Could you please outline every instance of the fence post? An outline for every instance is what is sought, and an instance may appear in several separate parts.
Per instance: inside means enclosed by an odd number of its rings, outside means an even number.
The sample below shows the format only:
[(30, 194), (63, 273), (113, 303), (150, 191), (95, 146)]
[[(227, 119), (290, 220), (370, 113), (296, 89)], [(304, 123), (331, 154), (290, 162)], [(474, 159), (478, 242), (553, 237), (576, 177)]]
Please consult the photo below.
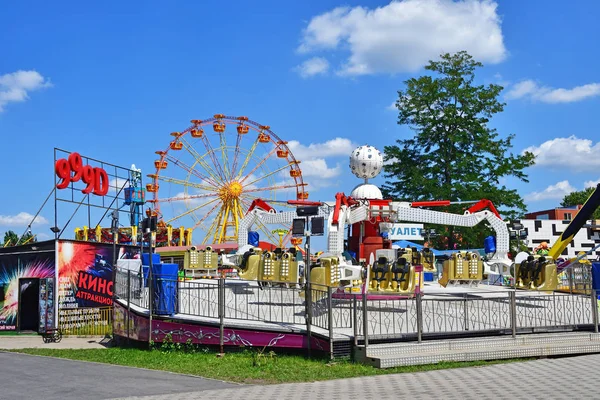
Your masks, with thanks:
[[(132, 271), (128, 270), (127, 277), (127, 319), (126, 317), (127, 324), (127, 339), (129, 343), (130, 337), (130, 313), (131, 307), (130, 309), (131, 293), (131, 272)], [(114, 325), (114, 321), (113, 319), (113, 323)]]
[(597, 297), (597, 293), (595, 289), (591, 287), (591, 299), (592, 305), (591, 303), (592, 309), (592, 319), (594, 326), (594, 332), (598, 334), (598, 312)]
[(225, 307), (224, 307), (225, 289), (224, 280), (221, 276), (218, 281), (218, 302), (219, 324), (219, 331), (220, 329), (219, 337), (220, 353), (224, 355), (224, 315)]
[(468, 295), (466, 292), (464, 295), (463, 307), (464, 317), (464, 323), (465, 331), (468, 331), (469, 329), (468, 309), (468, 301), (467, 297)]
[(327, 288), (328, 302), (328, 318), (329, 338), (329, 342), (330, 358), (332, 361), (334, 357), (333, 334), (334, 333), (333, 314), (332, 289), (329, 285)]
[(423, 342), (422, 341), (423, 324), (422, 305), (422, 295), (419, 291), (418, 293), (415, 293), (416, 304), (417, 320), (417, 338), (419, 343)]
[(509, 310), (510, 308), (510, 316), (511, 322), (512, 338), (516, 338), (517, 325), (516, 310), (516, 291), (514, 290), (509, 292), (510, 305)]
[(353, 310), (352, 308), (353, 316), (353, 327), (354, 341), (354, 345), (357, 346), (358, 344), (358, 325), (357, 304), (357, 300), (356, 296), (353, 296)]
[(367, 305), (367, 291), (366, 287), (365, 287), (362, 294), (362, 301), (363, 323), (363, 333), (364, 339), (365, 355), (367, 354), (368, 340), (368, 326)]

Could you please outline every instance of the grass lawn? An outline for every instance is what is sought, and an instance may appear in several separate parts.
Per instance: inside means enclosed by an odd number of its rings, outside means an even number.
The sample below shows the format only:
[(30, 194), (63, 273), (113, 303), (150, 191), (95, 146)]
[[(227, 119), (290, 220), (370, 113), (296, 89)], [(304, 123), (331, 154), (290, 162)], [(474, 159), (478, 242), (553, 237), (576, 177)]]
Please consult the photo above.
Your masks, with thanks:
[(480, 366), (517, 361), (513, 360), (462, 362), (446, 362), (430, 365), (378, 369), (348, 361), (331, 362), (317, 359), (309, 360), (301, 356), (289, 355), (262, 354), (257, 351), (249, 351), (228, 353), (221, 357), (211, 351), (200, 351), (196, 352), (149, 350), (126, 348), (109, 348), (107, 349), (66, 350), (60, 349), (23, 349), (14, 351), (28, 354), (97, 362), (111, 364), (175, 372), (240, 383), (258, 383), (263, 384), (313, 381), (408, 372), (413, 372), (462, 367)]

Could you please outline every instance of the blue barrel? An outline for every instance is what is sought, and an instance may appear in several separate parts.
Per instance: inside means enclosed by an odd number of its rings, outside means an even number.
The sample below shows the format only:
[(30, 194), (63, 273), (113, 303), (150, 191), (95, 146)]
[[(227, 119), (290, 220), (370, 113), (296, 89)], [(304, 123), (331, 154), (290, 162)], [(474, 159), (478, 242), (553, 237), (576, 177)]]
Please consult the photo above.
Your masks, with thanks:
[(600, 262), (592, 262), (592, 288), (595, 289), (599, 299), (600, 299)]
[(258, 247), (259, 245), (259, 239), (260, 237), (258, 232), (254, 231), (249, 231), (248, 234), (248, 244), (253, 245), (251, 246)]
[(493, 253), (497, 252), (496, 251), (496, 241), (494, 236), (489, 236), (484, 239), (484, 250), (486, 254)]
[(174, 315), (177, 311), (178, 283), (178, 264), (170, 263), (159, 263), (153, 265), (152, 271), (153, 273), (153, 292), (154, 290), (153, 307), (154, 313), (158, 315)]
[[(142, 264), (148, 266), (149, 264), (150, 259), (149, 257), (149, 253), (143, 253), (142, 256)], [(152, 263), (155, 264), (159, 264), (160, 262), (160, 254), (156, 253), (152, 253)]]

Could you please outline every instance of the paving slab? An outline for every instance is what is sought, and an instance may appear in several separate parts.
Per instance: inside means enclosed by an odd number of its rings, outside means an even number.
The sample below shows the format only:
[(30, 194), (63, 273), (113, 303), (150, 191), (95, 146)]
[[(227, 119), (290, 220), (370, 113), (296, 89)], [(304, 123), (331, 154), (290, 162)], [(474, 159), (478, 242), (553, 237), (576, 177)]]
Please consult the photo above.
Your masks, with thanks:
[(184, 392), (153, 396), (124, 397), (119, 400), (189, 400), (202, 398), (219, 399), (283, 399), (287, 400), (326, 399), (442, 399), (472, 399), (476, 400), (495, 399), (575, 399), (600, 398), (600, 389), (597, 383), (597, 376), (600, 369), (600, 355), (583, 356), (555, 359), (545, 359), (487, 366), (432, 371), (416, 373), (395, 374), (318, 382), (244, 387), (196, 392)]

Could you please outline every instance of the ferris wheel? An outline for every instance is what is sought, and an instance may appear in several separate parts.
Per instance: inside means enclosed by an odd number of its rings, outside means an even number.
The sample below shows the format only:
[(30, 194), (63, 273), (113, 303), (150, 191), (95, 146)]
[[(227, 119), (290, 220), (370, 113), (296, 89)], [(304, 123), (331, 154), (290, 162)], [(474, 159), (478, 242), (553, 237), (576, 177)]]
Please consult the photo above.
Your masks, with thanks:
[[(217, 114), (212, 118), (201, 120), (191, 120), (192, 125), (183, 131), (171, 133), (172, 138), (167, 148), (156, 152), (159, 157), (154, 163), (155, 173), (147, 175), (152, 180), (145, 188), (151, 195), (155, 210), (166, 225), (183, 226), (193, 229), (196, 235), (200, 231), (202, 235), (202, 244), (237, 242), (239, 223), (254, 200), (259, 199), (288, 208), (287, 200), (304, 200), (309, 197), (298, 161), (293, 155), (286, 142), (276, 135), (269, 127), (250, 120), (246, 117), (234, 117)], [(273, 227), (258, 226), (259, 230), (274, 243), (278, 243), (277, 235), (272, 233)], [(291, 227), (279, 227), (287, 230)]]

